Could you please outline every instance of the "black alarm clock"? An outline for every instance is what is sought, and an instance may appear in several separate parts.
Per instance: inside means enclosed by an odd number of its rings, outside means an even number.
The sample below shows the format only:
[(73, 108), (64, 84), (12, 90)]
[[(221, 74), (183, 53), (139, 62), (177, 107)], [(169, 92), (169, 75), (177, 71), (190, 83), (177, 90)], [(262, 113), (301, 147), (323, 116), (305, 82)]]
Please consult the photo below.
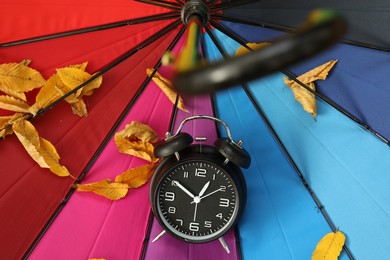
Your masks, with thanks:
[[(248, 168), (251, 160), (247, 151), (243, 149), (241, 141), (234, 142), (227, 124), (223, 121), (217, 118), (209, 116), (191, 116), (182, 121), (175, 135), (167, 134), (167, 138), (156, 146), (154, 150), (155, 157), (163, 159), (154, 172), (150, 187), (150, 201), (154, 215), (164, 230), (161, 235), (166, 232), (178, 239), (193, 243), (203, 243), (222, 238), (225, 233), (233, 227), (245, 206), (246, 198), (246, 183), (240, 168)], [(226, 128), (227, 138), (221, 138), (216, 140), (213, 146), (202, 144), (192, 144), (194, 140), (190, 134), (181, 132), (183, 126), (186, 122), (197, 119), (209, 119), (222, 124)]]

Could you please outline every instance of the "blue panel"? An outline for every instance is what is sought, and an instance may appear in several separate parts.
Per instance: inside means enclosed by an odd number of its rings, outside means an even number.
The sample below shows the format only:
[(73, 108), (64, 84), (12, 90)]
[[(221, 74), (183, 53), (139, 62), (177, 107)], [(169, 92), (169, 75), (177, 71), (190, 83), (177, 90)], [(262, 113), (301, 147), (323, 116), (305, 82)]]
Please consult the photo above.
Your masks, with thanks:
[[(389, 259), (390, 238), (390, 193), (389, 189), (390, 179), (390, 150), (387, 145), (324, 102), (317, 100), (318, 116), (315, 122), (308, 113), (304, 112), (301, 106), (294, 98), (290, 90), (283, 84), (282, 75), (278, 74), (256, 81), (250, 84), (255, 96), (275, 130), (337, 227), (347, 235), (347, 245), (357, 259)], [(309, 259), (308, 251), (313, 250), (307, 245), (295, 245), (296, 241), (312, 239), (314, 244), (317, 242), (314, 234), (310, 239), (307, 230), (317, 229), (311, 227), (320, 224), (308, 222), (316, 219), (314, 204), (310, 205), (310, 199), (303, 189), (299, 189), (298, 181), (293, 181), (294, 175), (274, 142), (270, 138), (255, 111), (239, 88), (217, 95), (218, 109), (222, 118), (224, 119), (242, 134), (251, 154), (255, 157), (254, 164), (246, 173), (250, 190), (248, 207), (240, 224), (242, 232), (244, 255), (249, 259), (269, 258), (272, 253), (280, 255), (280, 259), (286, 259), (288, 254), (297, 259)], [(284, 234), (285, 244), (279, 243), (277, 248), (267, 244), (263, 249), (264, 238), (258, 236), (266, 235), (268, 240), (279, 237), (277, 235)], [(238, 45), (222, 35), (217, 33), (227, 52), (233, 53)], [(217, 57), (216, 52), (208, 40), (208, 54), (212, 57)], [(265, 228), (263, 221), (269, 221)], [(325, 233), (325, 226), (320, 232)], [(307, 255), (294, 255), (300, 253)]]
[[(390, 86), (388, 79), (390, 72), (390, 53), (344, 44), (339, 44), (333, 48), (290, 69), (296, 74), (299, 75), (332, 59), (338, 59), (338, 62), (332, 71), (329, 78), (325, 81), (317, 83), (318, 91), (324, 94), (332, 100), (343, 107), (361, 121), (368, 125), (387, 139), (390, 139), (390, 117), (387, 115), (390, 110)], [(282, 35), (282, 33), (268, 29), (259, 27), (242, 25), (231, 23), (225, 23), (225, 25), (233, 30), (250, 42), (254, 42), (269, 41), (277, 37)]]

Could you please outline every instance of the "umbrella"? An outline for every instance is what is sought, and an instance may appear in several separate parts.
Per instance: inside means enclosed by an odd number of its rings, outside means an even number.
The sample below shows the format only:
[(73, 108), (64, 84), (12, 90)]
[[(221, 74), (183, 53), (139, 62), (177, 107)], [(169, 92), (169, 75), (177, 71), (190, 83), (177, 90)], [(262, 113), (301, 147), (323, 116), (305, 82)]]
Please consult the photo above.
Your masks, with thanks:
[[(68, 193), (74, 180), (59, 179), (36, 166), (11, 135), (2, 141), (1, 160), (3, 181), (0, 200), (2, 227), (2, 251), (5, 258), (18, 258), (28, 255), (39, 258), (56, 256), (65, 258), (110, 257), (135, 259), (141, 255), (150, 259), (160, 256), (196, 259), (212, 252), (220, 258), (235, 258), (241, 250), (244, 258), (308, 258), (321, 236), (337, 227), (348, 235), (347, 247), (343, 256), (386, 258), (388, 228), (386, 201), (388, 197), (385, 187), (387, 182), (388, 124), (383, 112), (387, 108), (385, 78), (387, 67), (375, 64), (386, 64), (390, 56), (386, 52), (347, 45), (343, 43), (328, 52), (291, 69), (297, 75), (329, 58), (341, 60), (333, 76), (320, 86), (319, 115), (316, 122), (303, 113), (280, 82), (281, 75), (274, 75), (249, 84), (245, 89), (234, 89), (216, 94), (214, 103), (207, 97), (186, 98), (185, 102), (192, 114), (209, 114), (213, 112), (228, 123), (248, 147), (256, 163), (245, 172), (249, 190), (248, 205), (235, 233), (229, 234), (226, 239), (232, 253), (228, 256), (218, 244), (188, 245), (165, 236), (153, 245), (148, 237), (154, 238), (161, 230), (149, 215), (146, 187), (137, 190), (124, 200), (113, 203), (91, 195)], [(107, 5), (90, 1), (81, 3), (60, 1), (43, 5), (39, 0), (36, 4), (12, 2), (3, 20), (14, 21), (16, 16), (24, 18), (4, 25), (1, 54), (1, 63), (30, 58), (46, 76), (56, 67), (89, 60), (92, 70), (104, 72), (104, 86), (88, 100), (90, 109), (88, 117), (80, 119), (70, 114), (66, 104), (60, 103), (33, 120), (41, 135), (55, 143), (64, 163), (76, 177), (83, 177), (86, 182), (113, 175), (124, 169), (138, 165), (140, 161), (114, 153), (111, 138), (113, 132), (132, 120), (143, 121), (153, 126), (161, 137), (168, 128), (172, 128), (172, 106), (144, 74), (147, 67), (160, 68), (159, 60), (165, 51), (180, 45), (182, 22), (177, 21), (183, 1), (120, 1)], [(215, 11), (214, 18), (223, 20), (222, 25), (234, 31), (247, 41), (264, 41), (279, 33), (263, 26), (271, 23), (229, 11), (228, 7), (235, 7), (238, 1), (222, 3), (210, 1)], [(211, 28), (204, 40), (208, 60), (221, 58), (215, 46), (223, 46), (224, 52), (233, 53), (241, 41)], [(387, 41), (379, 34), (375, 38), (382, 39), (373, 43), (357, 36), (350, 37), (347, 43), (364, 42), (386, 51)], [(202, 130), (211, 140), (216, 134), (213, 126), (192, 125), (187, 131), (195, 133)], [(297, 21), (288, 20), (272, 29), (283, 29)], [(375, 33), (374, 22), (365, 24), (370, 28), (366, 32)], [(177, 115), (176, 125), (186, 114), (179, 111)], [(265, 9), (261, 2), (249, 8)], [(239, 24), (231, 16), (240, 16)], [(375, 7), (387, 8), (383, 2)], [(368, 105), (364, 100), (376, 100)], [(293, 17), (303, 18), (299, 13)], [(18, 163), (12, 163), (17, 157)]]

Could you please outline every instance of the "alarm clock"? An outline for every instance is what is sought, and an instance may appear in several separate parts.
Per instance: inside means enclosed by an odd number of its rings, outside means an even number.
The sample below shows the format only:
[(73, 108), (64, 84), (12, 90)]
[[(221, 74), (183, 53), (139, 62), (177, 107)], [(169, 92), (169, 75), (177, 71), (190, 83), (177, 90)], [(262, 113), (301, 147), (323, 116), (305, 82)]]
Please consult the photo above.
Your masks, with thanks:
[[(217, 118), (209, 116), (191, 116), (182, 121), (174, 135), (167, 133), (167, 138), (156, 145), (154, 151), (155, 157), (162, 159), (155, 171), (152, 178), (149, 192), (151, 205), (154, 215), (164, 230), (162, 234), (166, 232), (178, 239), (193, 243), (203, 243), (222, 238), (225, 233), (233, 227), (245, 206), (246, 198), (246, 183), (240, 168), (248, 168), (251, 161), (249, 154), (242, 146), (242, 141), (234, 142), (227, 123)], [(194, 138), (189, 134), (181, 131), (186, 122), (201, 119), (209, 119), (221, 124), (226, 128), (227, 138), (220, 138), (215, 141), (214, 146), (206, 145), (201, 143), (193, 144)], [(204, 138), (196, 138), (196, 140), (204, 140)]]

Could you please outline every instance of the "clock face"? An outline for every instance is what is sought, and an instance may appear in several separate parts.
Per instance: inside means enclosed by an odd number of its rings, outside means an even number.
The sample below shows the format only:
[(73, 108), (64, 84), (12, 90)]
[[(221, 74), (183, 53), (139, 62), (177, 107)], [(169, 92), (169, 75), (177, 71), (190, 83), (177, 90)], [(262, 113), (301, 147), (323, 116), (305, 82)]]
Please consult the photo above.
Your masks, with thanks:
[(169, 232), (185, 240), (192, 242), (206, 242), (217, 238), (223, 235), (232, 225), (237, 215), (239, 204), (239, 200), (237, 188), (233, 180), (225, 170), (216, 164), (202, 160), (189, 160), (178, 164), (167, 172), (162, 178), (157, 188), (156, 207), (161, 220), (168, 229)]

